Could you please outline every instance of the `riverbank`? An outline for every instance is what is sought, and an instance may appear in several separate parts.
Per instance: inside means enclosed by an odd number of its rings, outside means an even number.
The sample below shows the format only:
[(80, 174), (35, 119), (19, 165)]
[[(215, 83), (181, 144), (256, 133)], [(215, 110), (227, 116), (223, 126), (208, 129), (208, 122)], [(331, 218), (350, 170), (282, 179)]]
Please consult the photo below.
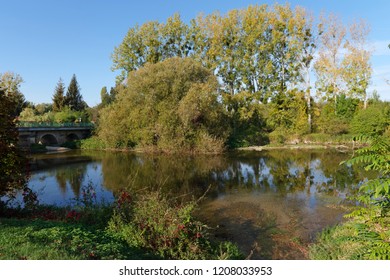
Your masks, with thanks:
[(366, 146), (366, 144), (364, 143), (337, 144), (326, 143), (318, 143), (314, 144), (291, 144), (271, 145), (273, 144), (262, 146), (253, 146), (237, 148), (236, 150), (241, 151), (257, 151), (278, 150), (313, 150), (330, 149), (334, 149), (341, 152), (345, 152), (350, 151)]
[(125, 191), (120, 193), (113, 204), (103, 204), (96, 203), (95, 189), (90, 186), (82, 189), (82, 195), (75, 205), (63, 207), (40, 205), (36, 194), (29, 189), (24, 189), (23, 194), (24, 207), (9, 207), (7, 203), (0, 201), (0, 259), (7, 260), (28, 259), (57, 260), (86, 260), (97, 259), (104, 260), (125, 259), (129, 260), (134, 259), (239, 259), (243, 258), (235, 245), (229, 242), (223, 242), (217, 243), (208, 241), (207, 226), (194, 219), (192, 212), (196, 204), (192, 202), (175, 204), (157, 192), (136, 196)]

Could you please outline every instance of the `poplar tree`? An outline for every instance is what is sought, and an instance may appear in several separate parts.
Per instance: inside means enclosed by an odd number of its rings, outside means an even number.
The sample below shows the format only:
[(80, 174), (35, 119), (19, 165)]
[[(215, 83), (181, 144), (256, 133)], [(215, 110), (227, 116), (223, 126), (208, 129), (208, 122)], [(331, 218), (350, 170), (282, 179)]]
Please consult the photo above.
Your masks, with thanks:
[(104, 107), (110, 104), (111, 102), (111, 98), (107, 90), (107, 87), (104, 86), (101, 90), (100, 94), (101, 98), (101, 106)]
[(314, 66), (317, 77), (316, 85), (317, 87), (317, 93), (326, 100), (333, 100), (336, 108), (337, 97), (344, 93), (345, 89), (345, 84), (343, 80), (344, 67), (341, 52), (345, 43), (346, 35), (346, 29), (339, 18), (336, 16), (331, 14), (328, 18), (322, 18), (322, 24), (324, 27), (324, 31), (320, 37), (320, 45), (318, 54), (318, 58)]
[(347, 51), (343, 61), (344, 71), (343, 76), (348, 90), (347, 95), (351, 97), (361, 99), (364, 103), (365, 110), (367, 106), (367, 89), (371, 79), (372, 73), (372, 69), (370, 61), (371, 56), (371, 52), (368, 48), (368, 40), (367, 40), (370, 29), (367, 23), (362, 20), (360, 20), (349, 26), (350, 35), (345, 46)]

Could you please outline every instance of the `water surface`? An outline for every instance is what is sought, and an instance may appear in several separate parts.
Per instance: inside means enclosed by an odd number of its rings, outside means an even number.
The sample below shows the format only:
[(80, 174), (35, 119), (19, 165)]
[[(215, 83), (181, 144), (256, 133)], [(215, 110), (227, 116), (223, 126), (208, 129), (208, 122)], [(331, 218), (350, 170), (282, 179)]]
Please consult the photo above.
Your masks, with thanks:
[(236, 152), (218, 156), (213, 155), (203, 156), (154, 155), (116, 152), (92, 152), (74, 151), (66, 153), (36, 156), (33, 160), (33, 171), (28, 185), (38, 193), (41, 203), (65, 205), (80, 197), (85, 186), (90, 185), (95, 186), (98, 201), (112, 202), (116, 194), (125, 189), (134, 192), (142, 190), (158, 190), (175, 199), (196, 199), (206, 194), (196, 214), (201, 220), (210, 226), (211, 238), (235, 241), (245, 254), (257, 259), (302, 259), (306, 257), (307, 244), (313, 241), (319, 231), (342, 220), (348, 205), (345, 199), (353, 194), (362, 182), (371, 175), (362, 170), (338, 164), (351, 155), (331, 150), (314, 151), (294, 150), (282, 150), (278, 151), (248, 152)]

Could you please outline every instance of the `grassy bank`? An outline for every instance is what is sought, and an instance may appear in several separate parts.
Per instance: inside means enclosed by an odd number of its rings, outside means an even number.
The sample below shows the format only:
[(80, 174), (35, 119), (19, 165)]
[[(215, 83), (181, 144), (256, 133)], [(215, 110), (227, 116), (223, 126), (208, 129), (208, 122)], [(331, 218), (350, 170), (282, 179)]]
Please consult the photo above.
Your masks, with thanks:
[[(326, 148), (349, 149), (354, 146), (355, 148), (367, 144), (362, 142), (357, 143), (352, 141), (354, 135), (343, 135), (335, 136), (324, 134), (309, 134), (307, 135), (294, 137), (284, 140), (283, 142), (273, 141), (269, 144), (261, 146), (256, 146), (236, 147), (240, 150), (259, 150), (282, 149), (322, 149)], [(122, 148), (108, 147), (99, 137), (95, 136), (87, 139), (66, 143), (63, 146), (74, 149), (99, 150), (125, 150)], [(142, 148), (133, 148), (130, 150), (145, 152), (162, 151), (152, 147), (146, 147)], [(205, 152), (199, 151), (200, 154)]]
[(82, 189), (82, 197), (74, 207), (58, 207), (39, 205), (35, 194), (27, 189), (23, 192), (24, 208), (10, 208), (4, 203), (0, 203), (0, 259), (75, 259), (79, 260), (90, 259), (238, 259), (243, 258), (235, 245), (228, 242), (216, 243), (210, 241), (207, 226), (193, 218), (192, 212), (196, 207), (196, 202), (179, 203), (169, 199), (158, 193), (140, 194), (136, 196), (125, 191), (119, 194), (115, 202), (109, 205), (102, 205), (96, 204), (93, 188), (89, 187)]
[(110, 234), (106, 231), (83, 223), (72, 223), (65, 221), (56, 220), (52, 221), (40, 218), (36, 219), (28, 219), (0, 218), (0, 259), (6, 260), (29, 259), (58, 260), (56, 259), (69, 260), (102, 259), (147, 259), (156, 258), (153, 254), (145, 252), (139, 248), (131, 247), (122, 240)]

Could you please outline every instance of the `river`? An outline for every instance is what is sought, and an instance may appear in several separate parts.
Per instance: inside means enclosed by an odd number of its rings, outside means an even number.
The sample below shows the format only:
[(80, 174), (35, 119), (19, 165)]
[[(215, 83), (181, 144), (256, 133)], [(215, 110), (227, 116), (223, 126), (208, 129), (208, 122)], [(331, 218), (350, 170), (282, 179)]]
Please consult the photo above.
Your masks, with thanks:
[(245, 254), (255, 259), (303, 259), (307, 257), (307, 245), (314, 241), (316, 235), (323, 229), (341, 221), (351, 202), (346, 198), (350, 197), (370, 174), (361, 169), (338, 164), (351, 156), (349, 153), (342, 153), (325, 148), (324, 150), (279, 150), (256, 152), (232, 152), (222, 155), (193, 156), (189, 155), (157, 155), (121, 152), (75, 151), (55, 154), (35, 155), (32, 160), (32, 171), (28, 185), (37, 192), (41, 203), (63, 205), (70, 204), (82, 196), (83, 189), (89, 185), (95, 189), (98, 203), (109, 203), (114, 200), (115, 194), (125, 189), (132, 191), (158, 190), (175, 199), (185, 200), (204, 196), (195, 215), (210, 227), (211, 239), (230, 240), (236, 243)]

